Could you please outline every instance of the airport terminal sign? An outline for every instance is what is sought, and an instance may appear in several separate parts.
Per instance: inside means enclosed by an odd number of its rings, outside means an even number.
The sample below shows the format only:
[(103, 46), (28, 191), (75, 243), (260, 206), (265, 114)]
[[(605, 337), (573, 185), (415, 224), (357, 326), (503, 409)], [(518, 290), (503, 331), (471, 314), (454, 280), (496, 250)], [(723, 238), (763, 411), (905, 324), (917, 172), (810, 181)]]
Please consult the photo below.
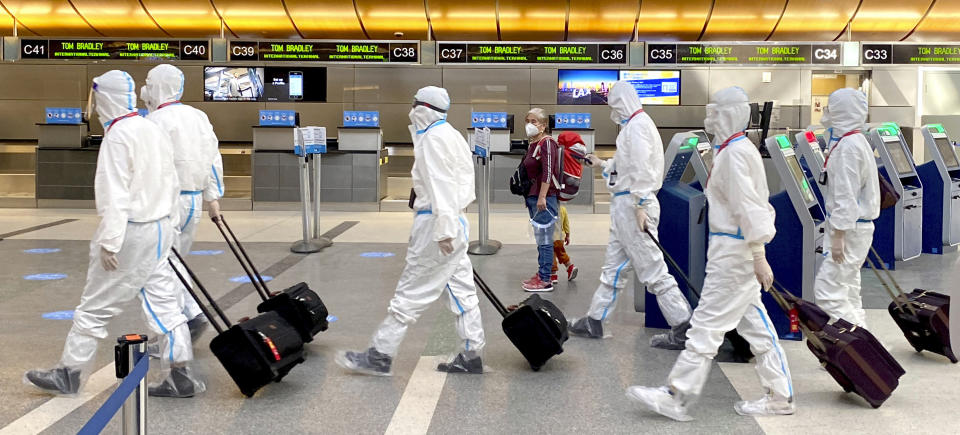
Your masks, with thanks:
[(374, 41), (325, 41), (291, 40), (289, 41), (231, 41), (228, 48), (230, 61), (279, 61), (302, 62), (359, 63), (419, 63), (419, 41), (378, 42)]
[(628, 46), (623, 43), (602, 44), (592, 43), (503, 43), (439, 42), (438, 47), (438, 63), (444, 64), (607, 64), (626, 65), (628, 60)]
[(20, 40), (20, 59), (27, 59), (107, 60), (187, 60), (210, 61), (210, 42), (206, 40), (107, 40), (85, 39), (28, 39)]
[(649, 65), (663, 64), (678, 65), (814, 65), (840, 65), (842, 60), (841, 44), (835, 43), (814, 44), (806, 43), (690, 43), (670, 44), (648, 43), (646, 60)]
[(861, 45), (861, 65), (915, 65), (960, 64), (960, 44), (943, 43), (925, 44), (901, 44), (897, 43), (875, 44), (866, 43)]

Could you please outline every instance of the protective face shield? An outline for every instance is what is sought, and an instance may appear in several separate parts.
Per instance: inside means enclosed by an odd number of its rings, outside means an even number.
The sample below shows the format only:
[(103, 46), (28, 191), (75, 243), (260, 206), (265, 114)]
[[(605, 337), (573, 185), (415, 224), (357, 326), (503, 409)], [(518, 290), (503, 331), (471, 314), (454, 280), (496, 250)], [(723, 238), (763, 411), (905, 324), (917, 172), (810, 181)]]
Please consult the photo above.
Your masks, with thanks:
[(823, 113), (821, 118), (820, 123), (824, 128), (829, 128), (833, 126), (832, 121), (830, 116), (829, 107), (830, 106), (827, 106), (823, 108)]
[(134, 91), (134, 82), (128, 73), (118, 70), (112, 70), (93, 79), (93, 100), (96, 104), (92, 107), (96, 112), (101, 123), (106, 126), (115, 119), (136, 111), (136, 95)]
[(615, 124), (622, 125), (626, 124), (630, 119), (633, 114), (642, 109), (642, 105), (640, 101), (635, 88), (628, 82), (618, 81), (612, 86), (608, 95), (608, 104), (612, 110), (610, 118)]
[(184, 80), (184, 76), (181, 70), (169, 64), (162, 64), (155, 67), (149, 71), (146, 80), (146, 85), (141, 88), (140, 93), (140, 98), (151, 112), (155, 111), (160, 105), (177, 101), (181, 99), (183, 92)]
[(750, 113), (748, 98), (744, 90), (736, 85), (721, 90), (713, 94), (709, 103), (706, 107), (706, 117), (704, 121), (705, 131), (713, 135), (713, 145), (719, 145), (733, 135), (744, 130), (748, 125)]
[(534, 123), (527, 123), (525, 127), (525, 132), (528, 138), (532, 138), (535, 137), (541, 133), (541, 131), (539, 127)]

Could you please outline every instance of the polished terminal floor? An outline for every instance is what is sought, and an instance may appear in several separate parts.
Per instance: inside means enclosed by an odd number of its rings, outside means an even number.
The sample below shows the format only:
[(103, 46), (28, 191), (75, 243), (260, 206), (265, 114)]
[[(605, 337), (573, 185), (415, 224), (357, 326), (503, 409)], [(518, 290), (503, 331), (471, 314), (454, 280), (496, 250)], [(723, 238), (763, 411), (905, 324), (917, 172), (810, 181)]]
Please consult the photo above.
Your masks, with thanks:
[[(623, 295), (610, 327), (613, 337), (601, 341), (571, 338), (563, 352), (535, 374), (502, 333), (499, 315), (485, 299), (481, 304), (487, 338), (485, 362), (493, 371), (483, 375), (442, 375), (433, 370), (437, 360), (455, 349), (457, 340), (446, 303), (435, 303), (409, 332), (394, 365), (394, 377), (378, 378), (347, 374), (332, 362), (335, 349), (364, 349), (373, 330), (382, 319), (403, 264), (412, 216), (408, 213), (324, 213), (320, 227), (334, 237), (334, 245), (321, 253), (304, 256), (289, 253), (289, 244), (300, 236), (299, 215), (294, 212), (229, 212), (228, 219), (275, 290), (304, 280), (320, 293), (336, 320), (307, 347), (309, 356), (280, 383), (267, 386), (250, 399), (244, 398), (206, 347), (214, 332), (208, 330), (196, 345), (196, 368), (206, 379), (208, 391), (191, 399), (149, 399), (149, 429), (156, 434), (217, 433), (686, 433), (775, 434), (800, 433), (956, 433), (960, 423), (955, 409), (960, 368), (938, 355), (913, 352), (885, 310), (889, 300), (870, 271), (863, 271), (865, 301), (874, 333), (884, 341), (907, 371), (896, 393), (879, 409), (872, 409), (857, 396), (843, 393), (800, 342), (784, 342), (798, 398), (798, 411), (794, 416), (758, 418), (736, 416), (733, 402), (760, 395), (760, 388), (750, 364), (717, 364), (689, 423), (678, 423), (636, 408), (623, 394), (633, 384), (661, 385), (679, 352), (649, 349), (648, 338), (659, 330), (643, 328), (643, 314), (634, 312), (632, 291)], [(144, 332), (138, 305), (130, 304), (100, 346), (96, 369), (82, 395), (52, 398), (21, 384), (23, 371), (56, 363), (71, 321), (44, 318), (43, 314), (74, 309), (85, 281), (88, 241), (98, 222), (93, 210), (5, 210), (0, 210), (0, 256), (4, 264), (0, 271), (0, 421), (0, 433), (75, 433), (113, 391), (112, 337), (131, 332)], [(499, 254), (471, 259), (502, 299), (513, 304), (525, 297), (518, 284), (535, 270), (535, 251), (527, 233), (527, 218), (518, 205), (518, 213), (494, 213), (490, 235), (506, 244)], [(582, 316), (596, 287), (607, 237), (607, 215), (571, 214), (573, 243), (568, 250), (581, 271), (575, 283), (562, 282), (547, 296), (570, 316)], [(254, 313), (258, 300), (250, 285), (230, 281), (243, 274), (210, 222), (205, 220), (189, 262), (234, 319)], [(950, 292), (960, 277), (959, 254), (927, 255), (900, 265), (894, 273), (905, 288), (920, 287)], [(62, 279), (42, 281), (24, 279), (34, 274), (63, 274)], [(119, 433), (115, 418), (105, 433)], [(472, 233), (476, 237), (476, 215), (471, 215)]]

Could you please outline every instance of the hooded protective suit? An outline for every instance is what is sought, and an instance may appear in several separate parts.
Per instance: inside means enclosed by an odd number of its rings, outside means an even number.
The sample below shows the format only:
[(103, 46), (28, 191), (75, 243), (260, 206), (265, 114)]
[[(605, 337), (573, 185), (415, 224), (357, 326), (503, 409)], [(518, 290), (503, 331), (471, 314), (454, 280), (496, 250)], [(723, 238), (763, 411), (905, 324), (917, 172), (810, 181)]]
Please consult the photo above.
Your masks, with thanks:
[(708, 376), (714, 358), (726, 332), (734, 328), (750, 343), (751, 350), (756, 356), (756, 370), (765, 389), (784, 400), (792, 399), (793, 391), (787, 361), (761, 299), (761, 288), (754, 270), (754, 256), (751, 246), (759, 246), (772, 240), (776, 231), (774, 227), (775, 213), (768, 201), (769, 194), (762, 160), (756, 146), (741, 133), (748, 124), (750, 111), (746, 93), (738, 86), (717, 91), (707, 108), (706, 130), (714, 136), (714, 164), (705, 192), (708, 202), (710, 232), (705, 281), (700, 301), (690, 321), (691, 327), (687, 334), (686, 348), (680, 355), (668, 379), (669, 385), (689, 400), (699, 396)]
[[(857, 131), (864, 126), (867, 116), (867, 103), (865, 95), (858, 90), (848, 88), (835, 91), (830, 95), (827, 109), (821, 122), (827, 129), (827, 134), (830, 138), (825, 166), (826, 184), (823, 190), (827, 219), (828, 232), (824, 245), (824, 260), (817, 274), (814, 291), (818, 305), (831, 316), (831, 320), (842, 318), (862, 327), (866, 327), (865, 312), (862, 307), (860, 280), (860, 270), (869, 252), (874, 230), (873, 220), (879, 217), (880, 209), (878, 174), (874, 152), (863, 134)], [(842, 250), (842, 263), (837, 261), (836, 249)]]
[[(660, 208), (656, 195), (662, 185), (664, 165), (664, 153), (661, 138), (652, 119), (644, 112), (634, 87), (629, 82), (616, 82), (609, 91), (608, 102), (612, 110), (611, 120), (623, 126), (616, 140), (616, 151), (614, 157), (602, 163), (603, 175), (612, 196), (610, 206), (611, 223), (609, 240), (601, 275), (601, 283), (594, 295), (586, 317), (595, 321), (606, 321), (615, 309), (618, 296), (626, 286), (631, 268), (650, 292), (656, 295), (659, 306), (669, 324), (674, 327), (682, 324), (690, 318), (691, 309), (689, 303), (679, 290), (676, 281), (668, 272), (661, 252), (652, 241), (638, 226), (635, 207), (641, 207), (646, 211), (648, 231), (656, 237)], [(595, 337), (600, 336), (594, 325), (586, 334), (578, 331), (577, 319), (572, 319), (573, 333)]]
[[(205, 113), (179, 101), (183, 93), (184, 75), (177, 67), (162, 63), (149, 71), (145, 85), (141, 90), (141, 98), (146, 104), (150, 112), (147, 118), (155, 123), (168, 134), (173, 144), (174, 163), (179, 181), (179, 208), (180, 222), (178, 230), (180, 234), (174, 247), (184, 256), (190, 252), (202, 214), (202, 204), (219, 200), (224, 194), (222, 157), (218, 149), (218, 140)], [(203, 313), (184, 288), (185, 314), (189, 320)], [(185, 271), (181, 271), (183, 276), (188, 276)]]
[[(374, 374), (389, 375), (389, 361), (397, 352), (409, 325), (415, 322), (429, 305), (444, 294), (448, 297), (448, 306), (456, 316), (456, 329), (463, 343), (462, 352), (471, 356), (479, 356), (485, 341), (471, 263), (466, 253), (469, 243), (469, 231), (464, 209), (475, 200), (474, 171), (470, 148), (462, 136), (445, 119), (451, 101), (445, 89), (429, 86), (416, 92), (414, 106), (410, 113), (415, 159), (411, 173), (416, 198), (414, 204), (415, 216), (406, 257), (406, 264), (389, 305), (387, 316), (372, 337), (370, 348), (388, 359), (385, 370)], [(347, 352), (338, 355), (338, 362), (348, 368), (370, 372), (357, 358), (364, 357), (363, 353)], [(453, 251), (445, 255), (441, 250), (447, 242)]]
[[(33, 384), (52, 392), (73, 393), (79, 389), (82, 375), (89, 375), (99, 339), (106, 338), (108, 321), (121, 312), (119, 304), (140, 296), (146, 321), (155, 334), (163, 336), (162, 353), (166, 362), (181, 365), (192, 359), (192, 347), (185, 317), (181, 312), (181, 293), (172, 270), (167, 263), (167, 256), (175, 238), (177, 188), (179, 184), (174, 166), (172, 145), (166, 134), (155, 125), (137, 114), (133, 79), (125, 72), (113, 70), (93, 79), (96, 113), (106, 129), (98, 157), (95, 183), (96, 207), (101, 220), (90, 245), (90, 258), (84, 291), (65, 344), (60, 367), (50, 371), (30, 371), (26, 377)], [(100, 256), (115, 254), (118, 265), (117, 270), (105, 271)], [(202, 390), (202, 383), (194, 386)]]

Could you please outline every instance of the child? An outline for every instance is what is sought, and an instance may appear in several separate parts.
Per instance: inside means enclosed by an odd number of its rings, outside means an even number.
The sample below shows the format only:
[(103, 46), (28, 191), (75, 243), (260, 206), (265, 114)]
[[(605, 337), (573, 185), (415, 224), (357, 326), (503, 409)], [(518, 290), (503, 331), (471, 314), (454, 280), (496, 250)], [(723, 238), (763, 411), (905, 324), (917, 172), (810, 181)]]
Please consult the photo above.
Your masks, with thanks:
[(554, 256), (551, 279), (555, 285), (558, 281), (558, 261), (566, 267), (568, 281), (573, 281), (576, 277), (578, 273), (578, 269), (572, 262), (565, 249), (565, 245), (569, 245), (570, 241), (570, 231), (568, 215), (565, 206), (561, 205), (559, 209), (558, 226), (557, 224), (554, 234), (555, 239), (554, 244)]
[[(564, 246), (569, 245), (570, 229), (567, 211), (565, 207), (561, 204), (558, 211), (558, 224), (555, 228), (554, 257), (551, 279), (553, 283), (558, 283), (558, 259), (566, 268), (568, 281), (572, 281), (577, 277), (578, 269), (570, 260)], [(586, 152), (586, 148), (580, 135), (574, 132), (563, 132), (558, 137), (558, 144), (564, 148), (564, 170), (565, 182), (569, 183), (575, 180), (579, 185), (582, 168), (577, 158), (582, 159)], [(564, 198), (561, 194), (561, 201), (565, 201), (573, 198)], [(573, 179), (567, 179), (566, 175), (573, 175)]]

